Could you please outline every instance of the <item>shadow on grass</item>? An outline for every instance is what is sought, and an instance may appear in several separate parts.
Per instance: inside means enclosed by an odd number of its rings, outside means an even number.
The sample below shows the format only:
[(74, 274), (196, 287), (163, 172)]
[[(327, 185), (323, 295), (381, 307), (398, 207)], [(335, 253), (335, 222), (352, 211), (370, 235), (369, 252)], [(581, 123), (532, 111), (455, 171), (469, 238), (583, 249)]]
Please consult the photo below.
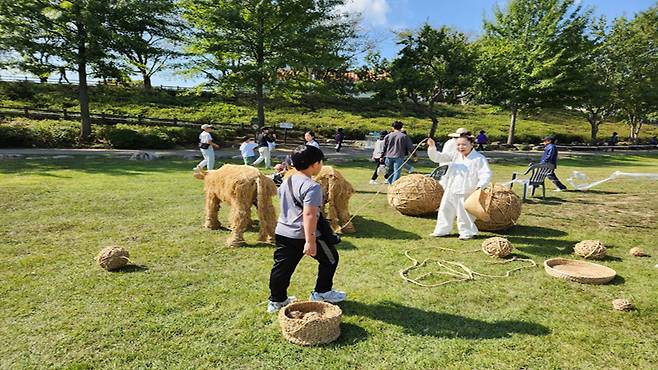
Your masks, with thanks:
[(373, 304), (366, 304), (358, 302), (349, 301), (344, 304), (343, 312), (349, 315), (355, 315), (367, 317), (401, 327), (407, 334), (422, 336), (432, 336), (439, 338), (491, 339), (496, 338), (507, 338), (514, 334), (521, 334), (537, 336), (544, 336), (550, 333), (549, 328), (539, 324), (524, 321), (508, 320), (489, 322), (473, 319), (462, 316), (446, 313), (430, 311), (408, 306), (393, 302), (385, 302)]
[(567, 232), (560, 230), (546, 227), (538, 226), (519, 225), (515, 225), (515, 226), (505, 231), (495, 232), (491, 233), (513, 236), (526, 237), (524, 238), (533, 237), (538, 237), (542, 238), (551, 237), (559, 237), (568, 235)]
[(386, 223), (370, 219), (367, 219), (360, 216), (356, 216), (353, 221), (357, 232), (353, 234), (347, 234), (352, 238), (380, 238), (404, 240), (417, 240), (422, 238), (414, 233), (397, 229)]
[(148, 271), (148, 267), (145, 265), (130, 264), (118, 269), (111, 272), (122, 273), (129, 273), (140, 272), (144, 272)]
[[(508, 240), (520, 251), (526, 253), (536, 256), (550, 257), (568, 254), (572, 254), (573, 247), (578, 241), (554, 239), (531, 238), (516, 236), (507, 236)], [(519, 244), (526, 244), (526, 246), (519, 246)]]
[(325, 346), (337, 348), (354, 345), (367, 339), (369, 335), (367, 331), (361, 327), (357, 325), (349, 323), (341, 323), (340, 328), (341, 330), (341, 334), (337, 341), (331, 343)]

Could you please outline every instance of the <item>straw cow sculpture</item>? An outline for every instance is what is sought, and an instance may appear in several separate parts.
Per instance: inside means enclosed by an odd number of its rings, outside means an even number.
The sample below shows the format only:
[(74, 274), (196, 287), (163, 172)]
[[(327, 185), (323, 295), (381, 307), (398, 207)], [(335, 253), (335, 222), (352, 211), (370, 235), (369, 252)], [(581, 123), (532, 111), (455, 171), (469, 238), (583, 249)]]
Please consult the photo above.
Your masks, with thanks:
[[(344, 178), (340, 172), (331, 166), (323, 166), (319, 174), (313, 177), (314, 181), (318, 182), (321, 186), (323, 194), (323, 205), (321, 210), (323, 214), (329, 222), (333, 230), (337, 232), (348, 233), (352, 233), (356, 231), (355, 227), (350, 220), (349, 207), (349, 201), (355, 190), (349, 182)], [(286, 177), (290, 176), (295, 173), (294, 169), (286, 172)]]
[(204, 188), (206, 195), (206, 218), (204, 226), (210, 229), (219, 229), (221, 225), (217, 217), (221, 202), (227, 203), (231, 206), (229, 218), (231, 234), (227, 241), (227, 246), (236, 247), (245, 244), (243, 235), (251, 223), (251, 205), (256, 206), (260, 224), (259, 241), (268, 242), (273, 242), (276, 223), (276, 216), (271, 197), (277, 194), (277, 187), (271, 179), (261, 174), (258, 169), (250, 166), (226, 164), (217, 170), (209, 171), (205, 173), (195, 174), (196, 178), (204, 180)]

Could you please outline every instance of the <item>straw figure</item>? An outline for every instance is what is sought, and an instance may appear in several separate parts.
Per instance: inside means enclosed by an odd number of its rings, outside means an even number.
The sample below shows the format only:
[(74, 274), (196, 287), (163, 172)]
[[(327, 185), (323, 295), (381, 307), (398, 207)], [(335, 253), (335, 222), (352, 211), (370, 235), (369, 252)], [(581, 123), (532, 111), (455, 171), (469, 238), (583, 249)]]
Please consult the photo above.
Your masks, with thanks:
[(629, 254), (635, 257), (647, 257), (649, 256), (642, 248), (636, 247), (634, 247), (629, 250)]
[(484, 240), (482, 246), (482, 250), (488, 255), (492, 257), (502, 258), (506, 257), (511, 253), (512, 249), (512, 245), (506, 238), (498, 237), (492, 237)]
[(438, 211), (444, 191), (439, 182), (432, 178), (421, 174), (412, 174), (407, 176), (402, 177), (394, 182), (388, 189), (388, 204), (404, 215), (418, 216), (432, 213)]
[(227, 240), (227, 245), (231, 247), (241, 246), (245, 243), (243, 235), (251, 222), (251, 205), (256, 206), (260, 224), (259, 241), (268, 242), (273, 242), (274, 232), (277, 220), (271, 198), (278, 192), (276, 186), (271, 179), (261, 174), (259, 170), (251, 166), (225, 164), (220, 169), (195, 174), (195, 178), (204, 179), (204, 188), (206, 195), (206, 220), (204, 226), (210, 229), (219, 229), (221, 225), (216, 216), (222, 202), (227, 202), (231, 207), (229, 218), (231, 235)]
[[(497, 231), (507, 229), (515, 225), (521, 213), (522, 203), (519, 197), (510, 189), (501, 185), (495, 185), (474, 192), (467, 200), (468, 204), (471, 197), (476, 197), (479, 201), (481, 209), (486, 215), (483, 217), (478, 217), (475, 222), (479, 231)], [(466, 204), (466, 210), (473, 214)]]
[[(321, 185), (323, 196), (323, 203), (322, 212), (329, 222), (334, 232), (351, 233), (357, 232), (350, 219), (349, 208), (349, 201), (355, 191), (351, 184), (346, 180), (340, 172), (331, 166), (323, 166), (319, 174), (312, 179)], [(295, 173), (294, 169), (286, 172), (286, 178)]]
[(613, 309), (621, 311), (630, 311), (634, 309), (634, 306), (630, 300), (626, 299), (616, 299), (612, 301)]
[(110, 246), (101, 250), (97, 256), (96, 260), (99, 265), (106, 270), (110, 271), (114, 270), (119, 269), (125, 266), (130, 262), (129, 258), (129, 252), (125, 249), (121, 247), (117, 246)]
[(575, 245), (574, 249), (574, 253), (586, 259), (601, 259), (607, 255), (607, 248), (598, 240), (583, 240)]

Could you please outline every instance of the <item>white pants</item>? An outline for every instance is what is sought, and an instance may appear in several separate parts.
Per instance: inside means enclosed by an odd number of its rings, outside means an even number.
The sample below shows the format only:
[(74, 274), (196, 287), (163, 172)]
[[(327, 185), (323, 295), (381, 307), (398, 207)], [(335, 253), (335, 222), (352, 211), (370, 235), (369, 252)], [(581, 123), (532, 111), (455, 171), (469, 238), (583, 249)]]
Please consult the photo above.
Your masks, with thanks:
[(464, 201), (466, 196), (462, 194), (454, 194), (444, 193), (440, 205), (437, 217), (437, 223), (434, 232), (435, 235), (446, 235), (451, 233), (454, 220), (457, 216), (457, 225), (460, 237), (470, 237), (478, 234), (478, 230), (474, 222), (475, 218), (466, 211), (464, 207)]
[(265, 165), (267, 169), (271, 168), (271, 156), (270, 151), (268, 147), (259, 147), (258, 150), (260, 157), (254, 161), (253, 166), (255, 166), (265, 161)]
[(212, 170), (214, 169), (214, 165), (215, 157), (214, 150), (212, 146), (211, 146), (207, 149), (200, 149), (204, 159), (197, 165), (197, 167), (202, 169), (206, 165), (208, 170)]

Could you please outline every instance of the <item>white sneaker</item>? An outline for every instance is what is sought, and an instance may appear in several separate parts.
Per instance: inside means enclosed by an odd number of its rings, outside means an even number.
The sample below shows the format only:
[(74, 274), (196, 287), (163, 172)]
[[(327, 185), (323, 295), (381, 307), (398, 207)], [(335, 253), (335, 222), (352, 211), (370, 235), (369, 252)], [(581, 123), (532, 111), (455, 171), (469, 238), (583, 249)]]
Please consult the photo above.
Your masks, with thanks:
[(346, 293), (341, 291), (332, 290), (327, 292), (323, 293), (312, 292), (309, 298), (310, 301), (321, 301), (333, 303), (338, 303), (344, 301), (346, 298)]
[(442, 234), (436, 233), (432, 232), (434, 233), (430, 233), (429, 236), (434, 237), (441, 237), (449, 235), (450, 234)]
[(415, 167), (411, 167), (408, 169), (408, 173), (411, 174), (413, 173), (415, 169), (413, 168)]
[(379, 183), (375, 180), (371, 180), (370, 179), (369, 184), (373, 185), (377, 185)]
[(465, 236), (460, 235), (459, 238), (459, 240), (469, 240), (474, 238), (474, 235), (463, 235)]
[(270, 313), (275, 313), (277, 312), (282, 308), (295, 301), (296, 297), (293, 296), (289, 296), (285, 301), (281, 302), (276, 302), (268, 301), (267, 312)]

